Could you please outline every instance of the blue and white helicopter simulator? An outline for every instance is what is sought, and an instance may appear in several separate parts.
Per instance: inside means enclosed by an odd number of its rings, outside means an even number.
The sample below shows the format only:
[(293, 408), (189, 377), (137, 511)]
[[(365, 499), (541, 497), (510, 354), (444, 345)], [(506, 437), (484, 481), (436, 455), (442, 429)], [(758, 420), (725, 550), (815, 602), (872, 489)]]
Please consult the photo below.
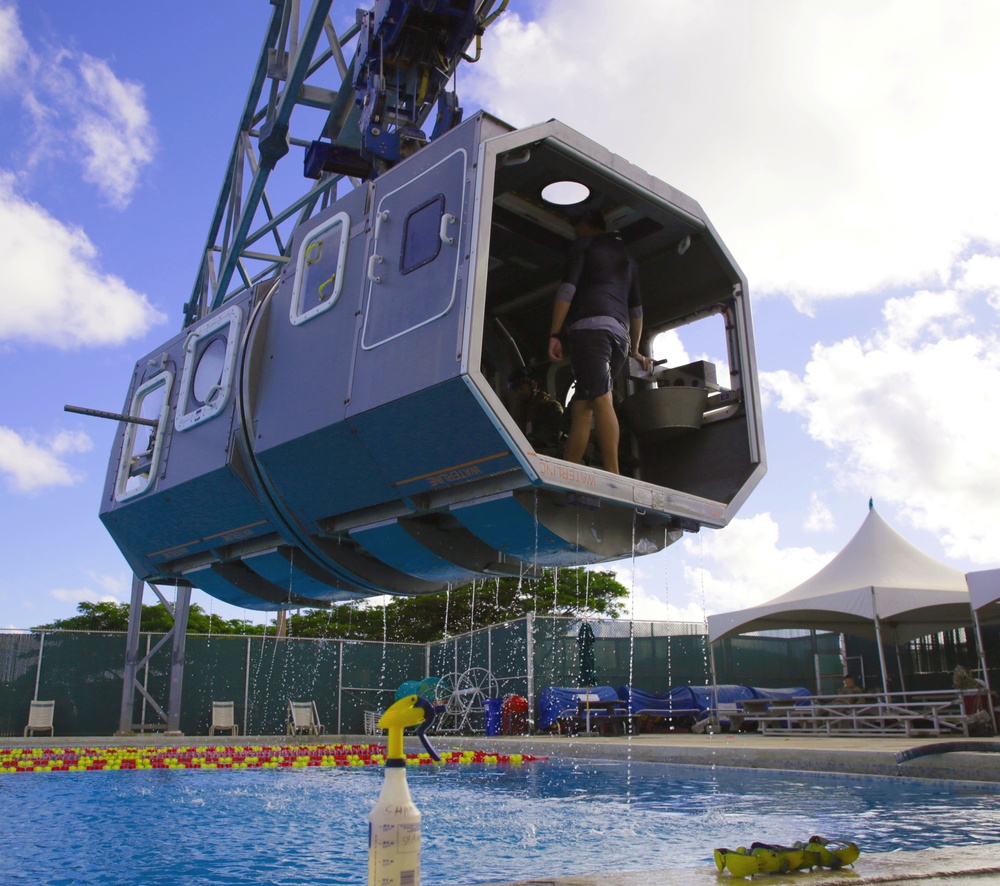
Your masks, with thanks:
[[(317, 0), (298, 26), (298, 0), (272, 1), (275, 9), (183, 330), (135, 364), (109, 465), (100, 516), (140, 581), (197, 587), (231, 604), (261, 610), (317, 606), (374, 595), (434, 593), (483, 576), (533, 576), (543, 567), (600, 563), (660, 550), (691, 530), (725, 526), (766, 471), (747, 280), (697, 202), (555, 120), (516, 130), (482, 111), (464, 121), (446, 84), (461, 58), (504, 5), (471, 0), (380, 0), (339, 38), (333, 31), (329, 0)], [(622, 422), (621, 476), (534, 449), (515, 421), (506, 379), (526, 364), (549, 393), (565, 403), (572, 379), (568, 364), (550, 365), (546, 353), (552, 303), (573, 237), (573, 213), (595, 207), (624, 239), (641, 272), (645, 338), (696, 328), (716, 342), (719, 361), (623, 372), (614, 391)], [(262, 197), (267, 176), (284, 153), (303, 147), (310, 192), (280, 213)], [(319, 114), (321, 138), (295, 139), (288, 131), (294, 106)], [(571, 207), (548, 199), (550, 185), (572, 182), (584, 198)], [(327, 61), (340, 70), (340, 88), (311, 85)], [(419, 128), (437, 105), (438, 121), (430, 138)], [(344, 63), (342, 49), (356, 38), (354, 60)], [(288, 32), (296, 27), (300, 37), (289, 51)], [(292, 223), (290, 238), (277, 235), (283, 223)], [(256, 275), (247, 270), (251, 258), (264, 266)], [(268, 236), (276, 245), (267, 253), (258, 244)]]

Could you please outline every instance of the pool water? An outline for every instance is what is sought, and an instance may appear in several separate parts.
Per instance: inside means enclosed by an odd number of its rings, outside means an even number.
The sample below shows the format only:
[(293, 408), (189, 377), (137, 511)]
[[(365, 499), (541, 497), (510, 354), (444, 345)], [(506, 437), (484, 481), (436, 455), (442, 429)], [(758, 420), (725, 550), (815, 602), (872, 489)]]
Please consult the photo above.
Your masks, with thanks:
[[(857, 778), (600, 761), (552, 761), (515, 767), (467, 766), (408, 770), (411, 792), (423, 815), (422, 882), (428, 886), (618, 871), (711, 866), (713, 848), (746, 845), (755, 840), (788, 843), (814, 835), (853, 840), (869, 853), (1000, 841), (1000, 788), (990, 785), (896, 779)], [(0, 883), (103, 886), (227, 884), (289, 886), (366, 883), (367, 816), (382, 786), (378, 769), (301, 768), (281, 770), (184, 770), (60, 773), (0, 776), (5, 838), (0, 853)]]

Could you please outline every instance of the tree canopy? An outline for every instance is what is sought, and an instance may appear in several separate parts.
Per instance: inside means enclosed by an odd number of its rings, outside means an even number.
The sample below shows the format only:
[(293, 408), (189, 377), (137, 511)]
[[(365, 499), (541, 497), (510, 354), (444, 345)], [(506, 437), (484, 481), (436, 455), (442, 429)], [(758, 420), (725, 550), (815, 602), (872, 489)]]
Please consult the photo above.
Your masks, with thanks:
[[(629, 591), (611, 573), (577, 568), (546, 571), (541, 579), (533, 581), (516, 578), (487, 579), (447, 592), (410, 598), (393, 597), (383, 606), (360, 601), (289, 614), (287, 621), (288, 636), (405, 642), (426, 642), (519, 618), (529, 613), (540, 615), (598, 615), (615, 618), (623, 614)], [(78, 606), (78, 616), (58, 620), (37, 629), (127, 631), (129, 604), (81, 602)], [(224, 620), (193, 603), (189, 609), (188, 632), (203, 634), (258, 634), (275, 630), (273, 621), (267, 628), (241, 619)], [(172, 626), (172, 619), (163, 604), (142, 606), (141, 631), (164, 633)]]
[(529, 613), (541, 615), (577, 615), (594, 614), (613, 618), (622, 615), (629, 592), (611, 573), (576, 569), (546, 570), (543, 578), (531, 582), (516, 578), (487, 579), (447, 592), (410, 598), (394, 597), (383, 606), (361, 606), (346, 604), (327, 611), (313, 610), (289, 618), (288, 633), (293, 636), (334, 637), (402, 642), (426, 642), (519, 618)]
[[(97, 603), (84, 601), (77, 605), (78, 615), (56, 620), (50, 624), (38, 626), (36, 630), (49, 629), (127, 632), (129, 616), (129, 604), (104, 601)], [(262, 634), (265, 627), (240, 619), (225, 620), (214, 614), (209, 615), (197, 604), (190, 604), (188, 619), (188, 632), (204, 634)], [(143, 604), (140, 628), (143, 632), (164, 633), (172, 627), (173, 619), (162, 603), (152, 605)]]

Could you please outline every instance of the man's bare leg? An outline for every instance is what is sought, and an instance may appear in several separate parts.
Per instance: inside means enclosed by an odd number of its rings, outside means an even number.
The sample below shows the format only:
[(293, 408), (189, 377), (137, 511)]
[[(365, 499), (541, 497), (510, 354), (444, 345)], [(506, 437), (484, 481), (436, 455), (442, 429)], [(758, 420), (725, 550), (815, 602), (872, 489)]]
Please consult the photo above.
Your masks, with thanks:
[(582, 463), (584, 454), (589, 442), (594, 415), (591, 401), (576, 398), (571, 403), (571, 422), (564, 453), (564, 460), (575, 463)]
[(620, 434), (619, 423), (614, 408), (611, 391), (589, 402), (595, 419), (597, 442), (600, 448), (604, 470), (614, 473), (619, 473), (618, 455)]

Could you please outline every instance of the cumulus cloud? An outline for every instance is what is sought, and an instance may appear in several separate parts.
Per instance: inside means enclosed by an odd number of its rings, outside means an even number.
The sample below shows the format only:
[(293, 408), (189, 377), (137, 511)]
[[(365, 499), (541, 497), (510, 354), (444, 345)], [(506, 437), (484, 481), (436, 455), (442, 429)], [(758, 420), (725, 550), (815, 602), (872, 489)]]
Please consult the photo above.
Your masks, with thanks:
[(118, 603), (123, 602), (112, 595), (104, 594), (100, 594), (88, 587), (74, 589), (60, 588), (52, 589), (49, 593), (52, 598), (61, 602), (77, 603), (84, 602), (105, 602)]
[(991, 251), (987, 247), (982, 251), (975, 252), (959, 264), (957, 270), (955, 288), (963, 292), (985, 292), (990, 296), (992, 306), (1000, 311), (1000, 302), (996, 299), (1000, 291), (1000, 253), (1000, 247)]
[[(641, 619), (680, 621), (702, 624), (708, 615), (757, 605), (788, 591), (813, 575), (831, 560), (835, 552), (820, 552), (811, 547), (781, 546), (779, 525), (768, 512), (748, 517), (736, 518), (723, 530), (704, 529), (696, 536), (688, 536), (662, 553), (617, 565), (614, 569), (619, 580), (632, 590), (633, 617)], [(673, 575), (672, 564), (677, 566), (677, 574)]]
[(89, 451), (93, 445), (91, 439), (83, 432), (61, 432), (47, 440), (35, 440), (23, 436), (11, 428), (0, 426), (0, 474), (6, 478), (7, 485), (15, 492), (33, 493), (52, 487), (77, 485), (84, 478), (67, 463), (66, 457)]
[[(755, 606), (788, 591), (813, 575), (831, 560), (835, 552), (818, 552), (810, 547), (781, 547), (779, 527), (769, 513), (763, 513), (747, 518), (736, 518), (722, 531), (703, 530), (699, 540), (686, 539), (683, 543), (688, 557), (685, 567), (685, 576), (688, 586), (703, 588), (706, 612), (710, 614)], [(697, 549), (699, 557), (698, 565), (692, 565), (693, 555)]]
[(995, 429), (1000, 403), (1000, 355), (995, 326), (980, 319), (989, 313), (982, 293), (974, 297), (947, 290), (917, 292), (908, 297), (889, 299), (884, 306), (882, 327), (865, 337), (849, 337), (828, 345), (816, 344), (802, 376), (786, 371), (762, 374), (762, 385), (770, 391), (777, 408), (803, 416), (809, 436), (825, 445), (831, 453), (830, 466), (838, 483), (891, 504), (913, 526), (938, 534), (949, 556), (985, 563), (995, 562), (996, 503), (1000, 497), (1000, 440)]
[(58, 601), (63, 602), (78, 603), (83, 601), (96, 603), (101, 602), (121, 603), (130, 599), (130, 579), (128, 575), (124, 574), (113, 575), (90, 572), (88, 576), (89, 581), (86, 585), (78, 588), (54, 588), (49, 591), (49, 596)]
[(96, 248), (83, 231), (66, 225), (18, 194), (11, 174), (0, 172), (0, 264), (6, 269), (5, 296), (0, 302), (0, 341), (27, 341), (52, 345), (61, 349), (118, 344), (145, 333), (150, 326), (166, 321), (166, 317), (149, 303), (145, 296), (131, 289), (119, 278), (100, 270)]
[(714, 0), (634, 0), (627, 19), (642, 26), (624, 27), (620, 4), (601, 0), (575, 0), (571, 17), (559, 2), (542, 4), (536, 21), (529, 22), (508, 11), (487, 32), (482, 61), (463, 72), (462, 88), (489, 110), (519, 127), (556, 117), (694, 197), (702, 204), (748, 276), (754, 293), (785, 293), (807, 312), (817, 299), (907, 285), (932, 286), (945, 282), (950, 263), (967, 239), (995, 234), (1000, 222), (1000, 165), (994, 161), (1000, 138), (1000, 116), (983, 112), (1000, 77), (1000, 58), (993, 38), (1000, 28), (1000, 6), (990, 0), (924, 3), (916, 16), (908, 0), (847, 0), (831, 5), (772, 0), (735, 4)]

